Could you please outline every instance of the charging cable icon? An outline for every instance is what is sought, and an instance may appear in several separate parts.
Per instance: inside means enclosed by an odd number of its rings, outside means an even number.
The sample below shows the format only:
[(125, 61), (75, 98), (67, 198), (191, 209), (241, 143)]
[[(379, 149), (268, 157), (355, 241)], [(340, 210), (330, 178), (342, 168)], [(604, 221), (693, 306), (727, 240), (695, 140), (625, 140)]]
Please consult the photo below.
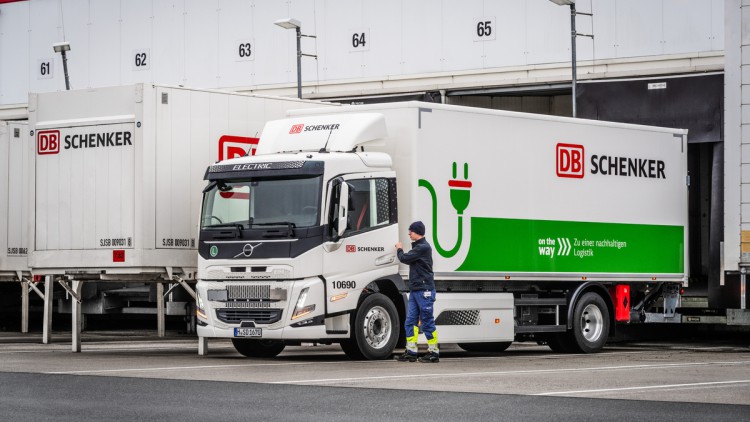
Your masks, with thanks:
[(468, 163), (464, 163), (463, 170), (463, 174), (464, 180), (457, 180), (457, 163), (453, 162), (453, 180), (449, 180), (448, 185), (450, 188), (450, 197), (452, 205), (457, 212), (459, 216), (463, 214), (464, 211), (468, 206), (470, 199), (470, 189), (473, 183), (468, 180)]
[(463, 214), (470, 202), (470, 190), (472, 186), (472, 182), (468, 180), (468, 163), (464, 163), (463, 168), (463, 179), (458, 179), (458, 164), (454, 162), (452, 168), (452, 173), (453, 179), (448, 181), (448, 185), (450, 188), (450, 194), (451, 204), (458, 214), (457, 219), (458, 233), (456, 243), (449, 251), (442, 247), (438, 239), (437, 200), (435, 190), (431, 183), (423, 179), (418, 180), (418, 186), (426, 188), (431, 196), (432, 204), (432, 237), (435, 248), (441, 256), (448, 258), (453, 257), (459, 250), (462, 242), (463, 232)]

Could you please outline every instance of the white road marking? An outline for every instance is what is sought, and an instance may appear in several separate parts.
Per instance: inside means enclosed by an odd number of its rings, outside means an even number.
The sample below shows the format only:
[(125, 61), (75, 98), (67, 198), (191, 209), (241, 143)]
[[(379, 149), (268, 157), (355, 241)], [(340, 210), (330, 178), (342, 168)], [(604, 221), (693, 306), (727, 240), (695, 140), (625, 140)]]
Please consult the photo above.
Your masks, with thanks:
[[(197, 346), (191, 345), (154, 346), (142, 346), (132, 345), (126, 346), (94, 347), (83, 345), (83, 352), (131, 352), (136, 351), (140, 352), (157, 351), (168, 351), (172, 350), (177, 351), (190, 350), (192, 349), (197, 351)], [(0, 351), (0, 354), (37, 353), (57, 353), (63, 351), (70, 351), (70, 345), (58, 346), (48, 348), (35, 350), (31, 349), (27, 349)], [(212, 346), (211, 350), (225, 349), (230, 350), (234, 350), (233, 346)]]
[(102, 373), (135, 372), (162, 371), (184, 370), (205, 369), (228, 369), (242, 367), (259, 367), (313, 365), (322, 365), (339, 364), (342, 362), (281, 362), (277, 363), (257, 363), (241, 364), (219, 365), (180, 366), (165, 367), (143, 368), (104, 369), (92, 370), (61, 371), (51, 372), (40, 372), (44, 374), (79, 374)]
[[(47, 374), (69, 374), (137, 372), (181, 370), (200, 369), (216, 369), (242, 367), (285, 366), (292, 366), (330, 364), (342, 364), (338, 361), (334, 362), (320, 362), (316, 361), (298, 362), (285, 362), (274, 363), (256, 363), (224, 365), (177, 366), (171, 367), (141, 368), (105, 369), (81, 370), (74, 371), (41, 372)], [(494, 360), (516, 358), (530, 358), (530, 356), (497, 356), (493, 357), (479, 357), (457, 358), (450, 358), (450, 361), (481, 360)], [(393, 363), (389, 360), (381, 361), (347, 361), (347, 363), (370, 364), (375, 364), (379, 365)], [(598, 355), (549, 355), (545, 356), (538, 356), (539, 358), (568, 357), (594, 357)], [(114, 351), (151, 350), (149, 349), (128, 349), (124, 350), (110, 349), (99, 349), (95, 350), (86, 348), (83, 352), (96, 351)], [(643, 352), (616, 352), (607, 354), (624, 354), (641, 353)], [(524, 373), (522, 372), (502, 372), (505, 373)], [(28, 351), (28, 353), (35, 353), (38, 351)], [(228, 349), (233, 349), (233, 346), (227, 346)], [(52, 351), (59, 352), (60, 348)], [(11, 353), (26, 353), (26, 351), (20, 352)], [(389, 376), (398, 378), (400, 376)], [(435, 374), (436, 377), (441, 374)]]
[(727, 361), (723, 362), (710, 362), (663, 364), (655, 365), (635, 365), (579, 368), (530, 370), (502, 371), (468, 372), (452, 373), (439, 373), (396, 375), (391, 375), (366, 377), (315, 379), (271, 382), (271, 384), (294, 384), (343, 382), (366, 381), (374, 381), (390, 379), (441, 377), (461, 377), (524, 374), (564, 373), (575, 372), (602, 371), (633, 370), (647, 370), (682, 367), (728, 365), (745, 365), (750, 363), (750, 361)]
[(626, 387), (618, 388), (597, 389), (589, 390), (579, 390), (556, 392), (537, 393), (532, 395), (543, 396), (568, 395), (590, 393), (594, 393), (626, 391), (642, 390), (663, 389), (691, 387), (714, 386), (732, 384), (750, 384), (750, 380), (738, 380), (734, 381), (723, 381), (698, 383), (676, 384), (672, 384), (649, 386)]

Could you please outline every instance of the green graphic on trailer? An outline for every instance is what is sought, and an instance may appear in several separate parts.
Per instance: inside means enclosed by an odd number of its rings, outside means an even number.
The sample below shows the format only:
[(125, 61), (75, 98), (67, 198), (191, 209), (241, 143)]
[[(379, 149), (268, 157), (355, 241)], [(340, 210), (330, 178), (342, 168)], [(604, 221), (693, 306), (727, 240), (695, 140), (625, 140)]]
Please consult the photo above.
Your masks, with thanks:
[[(465, 261), (458, 267), (457, 271), (527, 272), (585, 272), (608, 273), (684, 273), (684, 226), (541, 220), (511, 219), (484, 217), (473, 217), (470, 221), (471, 239)], [(453, 179), (448, 182), (451, 203), (457, 214), (457, 242), (448, 250), (440, 244), (438, 236), (437, 196), (434, 188), (428, 180), (420, 179), (417, 185), (428, 190), (432, 202), (432, 243), (438, 253), (446, 259), (456, 255), (462, 246), (463, 236), (463, 214), (469, 205), (472, 184), (468, 179), (468, 164), (463, 165), (463, 180), (457, 180), (457, 164), (453, 162)]]

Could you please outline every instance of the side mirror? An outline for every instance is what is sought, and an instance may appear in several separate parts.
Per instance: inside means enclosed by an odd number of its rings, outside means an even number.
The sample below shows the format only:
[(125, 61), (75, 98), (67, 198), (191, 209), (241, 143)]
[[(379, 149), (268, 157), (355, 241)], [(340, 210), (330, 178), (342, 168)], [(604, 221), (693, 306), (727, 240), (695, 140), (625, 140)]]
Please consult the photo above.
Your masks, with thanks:
[(349, 201), (349, 184), (345, 182), (341, 184), (339, 198), (337, 213), (337, 236), (342, 237), (347, 227), (347, 215), (348, 211), (347, 209)]

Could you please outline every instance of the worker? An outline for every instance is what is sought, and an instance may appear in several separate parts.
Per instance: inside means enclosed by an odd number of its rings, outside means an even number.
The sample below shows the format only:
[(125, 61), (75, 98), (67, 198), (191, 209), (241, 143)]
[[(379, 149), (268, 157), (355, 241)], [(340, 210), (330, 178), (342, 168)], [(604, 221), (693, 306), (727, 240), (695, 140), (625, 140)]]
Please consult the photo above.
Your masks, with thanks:
[[(400, 262), (409, 265), (409, 301), (405, 324), (407, 345), (404, 353), (394, 358), (401, 362), (416, 362), (414, 361), (433, 363), (439, 362), (439, 354), (438, 341), (433, 312), (433, 304), (436, 299), (436, 294), (433, 271), (432, 248), (425, 238), (425, 225), (420, 221), (415, 221), (409, 227), (409, 236), (412, 242), (412, 249), (404, 254), (402, 242), (396, 243), (397, 255)], [(419, 332), (418, 322), (421, 321), (421, 329), (427, 339), (428, 353), (418, 358), (417, 340)]]

